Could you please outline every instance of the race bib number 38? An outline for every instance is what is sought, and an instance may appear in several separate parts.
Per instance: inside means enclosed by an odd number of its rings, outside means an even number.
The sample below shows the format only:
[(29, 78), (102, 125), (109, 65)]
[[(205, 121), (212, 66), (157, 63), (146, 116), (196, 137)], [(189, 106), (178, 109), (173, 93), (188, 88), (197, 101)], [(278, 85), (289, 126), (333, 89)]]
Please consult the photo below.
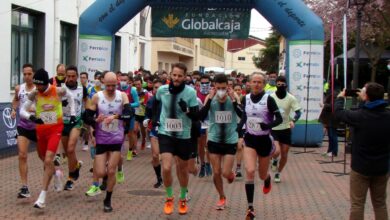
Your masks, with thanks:
[(230, 111), (216, 111), (215, 114), (215, 122), (220, 124), (224, 123), (223, 124), (231, 123), (232, 121), (232, 112)]
[(165, 130), (169, 132), (179, 132), (183, 131), (183, 128), (182, 119), (171, 119), (167, 118), (165, 122)]
[(248, 117), (247, 122), (247, 128), (253, 131), (257, 132), (262, 130), (260, 124), (263, 121), (259, 118), (253, 117)]
[(45, 124), (53, 124), (57, 123), (57, 117), (56, 112), (42, 112), (40, 115), (40, 117)]

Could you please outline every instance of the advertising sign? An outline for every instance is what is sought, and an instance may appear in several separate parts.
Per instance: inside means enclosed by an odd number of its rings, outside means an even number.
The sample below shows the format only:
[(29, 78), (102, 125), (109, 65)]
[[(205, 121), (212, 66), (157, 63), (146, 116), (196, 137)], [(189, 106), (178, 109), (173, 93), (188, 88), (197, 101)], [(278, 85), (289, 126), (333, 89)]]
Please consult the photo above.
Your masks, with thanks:
[(247, 39), (249, 34), (250, 20), (251, 11), (228, 11), (214, 10), (200, 11), (173, 9), (156, 8), (152, 10), (152, 37), (176, 37), (199, 38), (217, 38), (232, 39), (234, 38)]
[(99, 71), (110, 70), (111, 58), (112, 37), (110, 36), (81, 35), (79, 37), (79, 51), (78, 58), (79, 72), (87, 72), (89, 76), (89, 79), (93, 79), (94, 73), (99, 70)]
[(3, 149), (12, 147), (16, 147), (17, 143), (16, 137), (17, 133), (17, 119), (13, 119), (11, 116), (11, 112), (12, 112), (10, 103), (0, 103), (0, 118), (1, 116), (0, 123), (0, 149)]

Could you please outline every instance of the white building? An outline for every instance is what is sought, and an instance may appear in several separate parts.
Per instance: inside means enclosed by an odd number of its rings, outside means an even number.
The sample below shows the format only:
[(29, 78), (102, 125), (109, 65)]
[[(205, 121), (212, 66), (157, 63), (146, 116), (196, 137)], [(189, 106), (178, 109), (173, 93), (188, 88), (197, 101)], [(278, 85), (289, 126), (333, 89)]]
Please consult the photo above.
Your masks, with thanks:
[[(0, 103), (10, 102), (12, 98), (14, 86), (22, 82), (21, 66), (25, 63), (31, 63), (37, 68), (45, 68), (52, 77), (58, 63), (71, 64), (77, 64), (77, 54), (78, 24), (79, 18), (83, 11), (95, 1), (92, 0), (0, 0), (0, 47), (0, 66), (2, 66), (2, 74), (0, 82)], [(150, 26), (150, 9), (147, 7), (118, 31), (115, 37), (115, 56), (114, 71), (120, 70), (121, 72), (133, 71), (142, 66), (146, 69), (151, 69), (151, 49)]]

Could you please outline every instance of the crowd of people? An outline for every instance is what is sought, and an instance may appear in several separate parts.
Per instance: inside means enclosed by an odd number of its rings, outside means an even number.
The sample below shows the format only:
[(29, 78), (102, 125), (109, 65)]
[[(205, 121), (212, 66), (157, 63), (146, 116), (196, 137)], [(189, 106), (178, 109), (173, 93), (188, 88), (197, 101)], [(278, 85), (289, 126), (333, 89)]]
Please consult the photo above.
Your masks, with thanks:
[[(291, 143), (291, 132), (301, 115), (301, 108), (295, 97), (287, 91), (288, 86), (286, 77), (273, 72), (266, 75), (256, 72), (248, 76), (234, 71), (229, 75), (210, 73), (205, 74), (198, 71), (189, 72), (183, 63), (174, 63), (169, 74), (165, 71), (151, 72), (141, 69), (135, 72), (126, 73), (105, 71), (94, 73), (94, 79), (89, 80), (86, 72), (79, 73), (75, 66), (58, 64), (54, 78), (49, 78), (48, 72), (43, 69), (35, 70), (31, 64), (24, 64), (23, 69), (24, 83), (15, 88), (15, 96), (12, 102), (13, 118), (19, 110), (20, 119), (18, 125), (19, 172), (22, 186), (18, 194), (18, 198), (30, 198), (27, 177), (27, 164), (28, 146), (31, 141), (37, 142), (37, 152), (44, 165), (43, 186), (33, 207), (41, 209), (46, 206), (46, 196), (53, 176), (55, 190), (72, 190), (80, 175), (80, 170), (83, 164), (77, 157), (75, 149), (80, 138), (84, 144), (83, 150), (89, 150), (93, 161), (91, 185), (85, 194), (91, 197), (106, 191), (103, 207), (104, 212), (112, 212), (111, 199), (115, 184), (124, 182), (123, 162), (137, 157), (137, 149), (145, 149), (150, 142), (152, 164), (156, 177), (154, 188), (165, 187), (166, 195), (163, 212), (168, 215), (173, 214), (174, 206), (172, 167), (176, 165), (176, 174), (180, 187), (178, 203), (178, 212), (183, 215), (188, 212), (189, 173), (199, 177), (212, 176), (215, 187), (219, 197), (215, 206), (216, 210), (224, 210), (228, 198), (224, 192), (223, 178), (230, 184), (237, 178), (245, 178), (245, 189), (248, 206), (245, 219), (255, 219), (255, 211), (253, 206), (255, 186), (254, 182), (256, 169), (263, 183), (262, 190), (265, 195), (271, 191), (272, 179), (277, 183), (282, 182), (281, 174), (287, 163), (288, 154)], [(61, 161), (66, 159), (68, 164), (68, 179), (63, 186), (62, 182)], [(339, 119), (353, 122), (353, 117), (343, 112)], [(242, 171), (241, 161), (245, 161), (245, 176)], [(273, 178), (269, 170), (270, 166), (274, 173)]]

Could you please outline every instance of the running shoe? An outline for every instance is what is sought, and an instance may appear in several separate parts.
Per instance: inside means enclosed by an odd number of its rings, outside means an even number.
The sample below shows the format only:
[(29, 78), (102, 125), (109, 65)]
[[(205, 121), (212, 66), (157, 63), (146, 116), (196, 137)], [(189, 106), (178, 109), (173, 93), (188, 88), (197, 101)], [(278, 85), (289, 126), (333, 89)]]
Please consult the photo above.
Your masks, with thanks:
[(24, 187), (20, 188), (18, 195), (18, 198), (27, 198), (31, 197), (31, 195), (27, 186), (22, 186)]
[(185, 198), (188, 203), (192, 198), (190, 195), (188, 189), (186, 192), (186, 198)]
[(249, 220), (254, 220), (255, 218), (255, 214), (253, 209), (249, 208), (247, 211), (246, 218), (244, 219)]
[(224, 210), (226, 203), (226, 198), (222, 198), (217, 202), (216, 206), (216, 210)]
[(276, 159), (272, 159), (271, 170), (274, 172), (276, 172), (278, 167), (278, 160)]
[(130, 149), (127, 154), (127, 161), (131, 161), (133, 158), (133, 153)]
[(92, 185), (92, 187), (91, 185), (89, 189), (85, 194), (86, 196), (93, 197), (97, 195), (101, 194), (101, 190), (98, 186)]
[(54, 159), (54, 161), (53, 161), (55, 166), (60, 166), (61, 164), (61, 156), (58, 154), (57, 153)]
[(212, 169), (210, 163), (207, 163), (205, 164), (206, 176), (212, 176)]
[(280, 183), (281, 182), (280, 173), (276, 173), (274, 177), (274, 182), (276, 183)]
[(164, 185), (163, 184), (161, 180), (159, 180), (154, 184), (154, 188), (157, 188), (155, 189), (160, 188)]
[(83, 163), (82, 161), (78, 161), (78, 163), (76, 167), (76, 170), (72, 173), (71, 178), (76, 181), (76, 179), (77, 181), (80, 175), (80, 170), (83, 164)]
[(187, 214), (188, 210), (187, 202), (186, 199), (180, 199), (179, 202), (179, 213), (180, 215), (184, 215)]
[(88, 144), (85, 144), (84, 146), (83, 144), (82, 151), (88, 151), (89, 149), (89, 148)]
[(34, 204), (34, 206), (32, 207), (36, 208), (41, 209), (45, 208), (45, 203), (43, 202), (41, 202), (37, 200)]
[(198, 177), (199, 176), (201, 178), (202, 178), (206, 175), (206, 171), (205, 164), (202, 164), (200, 170)]
[(164, 207), (164, 213), (167, 215), (169, 215), (173, 213), (173, 197), (169, 198), (166, 198), (165, 204)]
[(64, 190), (68, 191), (72, 191), (74, 188), (74, 182), (72, 180), (68, 180), (65, 185), (64, 188)]
[(107, 213), (114, 211), (113, 210), (112, 205), (111, 207), (111, 202), (109, 201), (104, 200), (104, 212)]
[(264, 181), (263, 192), (264, 194), (268, 194), (271, 190), (271, 176), (269, 175), (267, 179)]
[(237, 179), (241, 179), (243, 177), (241, 172), (241, 168), (236, 168), (236, 170), (235, 174)]
[(124, 172), (122, 171), (118, 171), (116, 174), (116, 180), (118, 184), (120, 184), (124, 182)]
[(54, 176), (54, 190), (58, 192), (62, 191), (64, 187), (63, 186), (62, 177), (63, 179), (63, 173), (61, 169), (56, 169)]

